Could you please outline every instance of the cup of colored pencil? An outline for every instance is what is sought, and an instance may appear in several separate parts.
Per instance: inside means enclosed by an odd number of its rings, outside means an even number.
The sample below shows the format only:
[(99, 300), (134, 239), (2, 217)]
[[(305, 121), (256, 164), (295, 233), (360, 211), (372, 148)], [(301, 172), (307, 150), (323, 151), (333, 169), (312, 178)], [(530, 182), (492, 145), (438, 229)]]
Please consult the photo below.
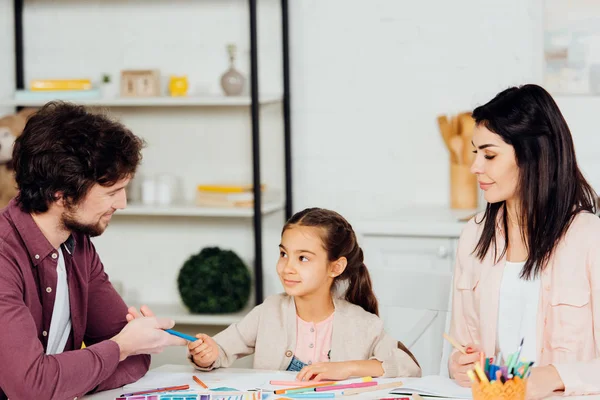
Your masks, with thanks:
[(523, 342), (521, 340), (521, 345), (516, 353), (511, 354), (504, 363), (500, 353), (497, 357), (483, 358), (475, 364), (475, 369), (466, 372), (473, 383), (472, 388), (473, 400), (524, 400), (526, 391), (527, 379), (530, 373), (533, 362), (528, 362), (523, 360), (519, 360)]

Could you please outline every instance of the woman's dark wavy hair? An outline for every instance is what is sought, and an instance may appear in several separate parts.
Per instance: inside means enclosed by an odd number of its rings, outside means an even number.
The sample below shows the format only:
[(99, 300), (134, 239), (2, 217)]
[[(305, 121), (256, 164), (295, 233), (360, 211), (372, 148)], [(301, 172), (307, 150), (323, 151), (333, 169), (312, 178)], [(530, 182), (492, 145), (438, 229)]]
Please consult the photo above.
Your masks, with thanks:
[(69, 206), (77, 205), (83, 199), (94, 184), (109, 186), (134, 174), (142, 158), (141, 152), (145, 142), (121, 124), (110, 119), (103, 115), (89, 112), (82, 106), (61, 102), (49, 102), (29, 118), (22, 133), (15, 142), (13, 153), (14, 170), (19, 192), (16, 199), (23, 211), (33, 213), (41, 213), (47, 211), (52, 203), (56, 201), (56, 193), (60, 192)]
[[(595, 213), (597, 195), (582, 174), (577, 164), (571, 132), (557, 105), (549, 93), (540, 86), (530, 84), (519, 87), (512, 87), (501, 92), (486, 104), (476, 108), (472, 114), (478, 126), (483, 126), (501, 137), (504, 142), (513, 146), (519, 171), (519, 180), (517, 184), (517, 197), (520, 201), (518, 218), (528, 254), (527, 260), (521, 272), (521, 278), (529, 279), (536, 276), (545, 268), (557, 245), (564, 236), (576, 214), (583, 211)], [(477, 223), (484, 223), (483, 231), (474, 251), (481, 261), (492, 247), (496, 262), (505, 254), (509, 241), (508, 237), (506, 205), (504, 201), (487, 205), (483, 219)], [(501, 211), (505, 246), (500, 255), (496, 246), (496, 222)]]
[(349, 302), (361, 307), (366, 311), (378, 315), (378, 302), (372, 288), (372, 284), (368, 270), (364, 263), (363, 251), (358, 244), (354, 230), (348, 221), (335, 211), (319, 208), (308, 208), (293, 215), (284, 226), (282, 233), (286, 230), (295, 225), (320, 228), (322, 232), (321, 239), (328, 256), (329, 261), (335, 261), (342, 257), (347, 258), (347, 266), (343, 273), (335, 278), (334, 282), (348, 281), (348, 288), (344, 298)]

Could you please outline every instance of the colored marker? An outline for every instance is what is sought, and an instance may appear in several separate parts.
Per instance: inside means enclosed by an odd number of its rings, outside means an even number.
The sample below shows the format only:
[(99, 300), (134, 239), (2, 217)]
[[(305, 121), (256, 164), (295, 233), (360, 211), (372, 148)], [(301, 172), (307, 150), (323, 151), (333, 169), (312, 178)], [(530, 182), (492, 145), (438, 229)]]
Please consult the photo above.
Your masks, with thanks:
[(489, 379), (487, 377), (480, 364), (479, 363), (475, 363), (475, 371), (477, 375), (482, 383), (489, 383)]
[(310, 393), (309, 391), (309, 393), (287, 394), (286, 395), (287, 397), (295, 399), (301, 399), (320, 398), (333, 398), (335, 397), (335, 393), (328, 393), (314, 392)]
[(369, 381), (371, 382), (363, 382), (347, 384), (335, 385), (330, 386), (318, 387), (314, 389), (317, 392), (325, 391), (338, 390), (344, 389), (359, 388), (372, 386), (376, 386), (378, 382), (374, 381)]
[(281, 381), (273, 380), (269, 383), (274, 386), (292, 386), (299, 387), (312, 386), (316, 384), (327, 384), (331, 385), (335, 384), (335, 381), (316, 381), (314, 380), (301, 382), (303, 381)]
[(180, 385), (182, 386), (177, 386), (158, 388), (149, 390), (134, 392), (120, 395), (123, 397), (126, 397), (138, 395), (148, 394), (157, 392), (174, 391), (181, 390), (185, 390), (189, 389), (189, 385)]
[(301, 386), (285, 389), (281, 389), (275, 390), (274, 394), (281, 394), (300, 393), (308, 391), (314, 391), (313, 389), (317, 387), (328, 386), (332, 384), (328, 382), (325, 383), (314, 383), (313, 385), (307, 386)]
[(197, 377), (194, 374), (193, 376), (193, 380), (197, 383), (202, 387), (205, 389), (208, 389), (208, 386)]
[(480, 381), (477, 378), (477, 377), (473, 371), (474, 370), (468, 370), (467, 373), (468, 376), (473, 383), (477, 383)]
[(191, 342), (194, 342), (199, 339), (197, 338), (171, 329), (167, 329), (164, 331), (170, 334), (184, 339)]

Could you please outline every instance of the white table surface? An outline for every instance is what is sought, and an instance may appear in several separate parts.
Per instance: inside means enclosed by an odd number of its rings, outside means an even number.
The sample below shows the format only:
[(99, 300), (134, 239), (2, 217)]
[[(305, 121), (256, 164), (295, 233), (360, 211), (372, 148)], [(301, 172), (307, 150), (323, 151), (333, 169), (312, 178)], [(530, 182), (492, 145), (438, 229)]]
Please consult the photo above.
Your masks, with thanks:
[[(123, 389), (120, 388), (82, 397), (82, 400), (113, 400), (123, 393)], [(382, 397), (406, 397), (404, 396), (399, 396), (389, 395), (389, 389), (380, 391), (376, 391), (354, 396), (338, 396), (342, 398), (357, 400), (376, 399)], [(183, 365), (164, 365), (152, 370), (156, 372), (175, 373), (188, 372), (191, 374), (198, 373), (191, 366)], [(573, 397), (552, 397), (551, 399), (567, 399), (590, 400), (600, 400), (600, 396), (575, 396)], [(240, 369), (231, 368), (226, 370), (238, 373), (245, 373), (249, 374), (258, 373), (264, 373), (264, 370)], [(271, 397), (269, 398), (276, 399), (275, 397)]]

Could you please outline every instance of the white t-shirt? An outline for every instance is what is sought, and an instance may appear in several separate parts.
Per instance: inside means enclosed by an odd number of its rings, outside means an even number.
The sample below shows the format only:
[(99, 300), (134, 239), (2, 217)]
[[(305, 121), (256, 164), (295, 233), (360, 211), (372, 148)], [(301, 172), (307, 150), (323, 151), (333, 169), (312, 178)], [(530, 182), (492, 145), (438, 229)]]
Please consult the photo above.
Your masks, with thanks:
[(63, 352), (71, 331), (71, 324), (69, 291), (65, 263), (62, 250), (59, 248), (58, 253), (56, 294), (52, 317), (50, 325), (46, 354), (58, 354)]
[(536, 361), (536, 354), (537, 316), (540, 288), (540, 281), (537, 277), (531, 280), (521, 279), (520, 274), (525, 262), (507, 262), (504, 269), (500, 290), (498, 320), (498, 348), (501, 352), (504, 360), (511, 354), (517, 351), (521, 341), (524, 337), (524, 342), (520, 358), (530, 361)]

